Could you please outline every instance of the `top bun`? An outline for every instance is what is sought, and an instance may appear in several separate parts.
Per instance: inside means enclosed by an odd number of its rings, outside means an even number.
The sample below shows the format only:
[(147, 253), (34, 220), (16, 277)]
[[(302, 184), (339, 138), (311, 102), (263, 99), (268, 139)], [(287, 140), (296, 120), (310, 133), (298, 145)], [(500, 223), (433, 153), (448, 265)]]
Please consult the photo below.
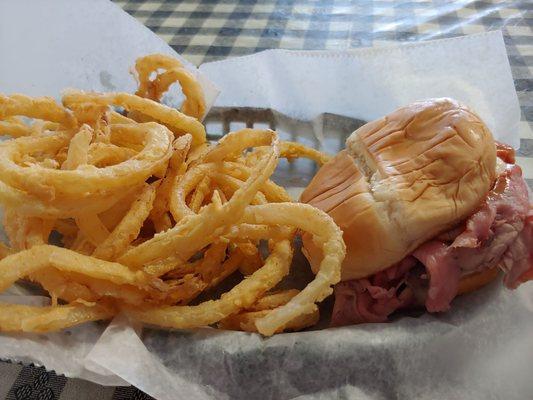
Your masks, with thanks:
[[(472, 111), (452, 99), (442, 98), (417, 102), (361, 127), (347, 139), (346, 148), (321, 168), (301, 196), (301, 200), (327, 212), (343, 230), (347, 253), (343, 266), (342, 279), (346, 280), (366, 277), (385, 269), (401, 260), (424, 242), (459, 223), (473, 213), (485, 198), (495, 179), (496, 151), (494, 140), (488, 128)], [(304, 236), (304, 251), (315, 272), (322, 255), (309, 236)]]

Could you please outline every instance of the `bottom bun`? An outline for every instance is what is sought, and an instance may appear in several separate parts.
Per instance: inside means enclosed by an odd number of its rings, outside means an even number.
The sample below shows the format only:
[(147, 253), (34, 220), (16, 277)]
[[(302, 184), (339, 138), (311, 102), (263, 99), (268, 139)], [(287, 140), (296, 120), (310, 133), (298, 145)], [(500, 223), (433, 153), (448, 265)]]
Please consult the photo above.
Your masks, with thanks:
[(487, 270), (467, 275), (461, 278), (459, 285), (457, 296), (463, 294), (472, 292), (479, 289), (488, 284), (497, 278), (499, 274), (499, 268), (492, 268)]

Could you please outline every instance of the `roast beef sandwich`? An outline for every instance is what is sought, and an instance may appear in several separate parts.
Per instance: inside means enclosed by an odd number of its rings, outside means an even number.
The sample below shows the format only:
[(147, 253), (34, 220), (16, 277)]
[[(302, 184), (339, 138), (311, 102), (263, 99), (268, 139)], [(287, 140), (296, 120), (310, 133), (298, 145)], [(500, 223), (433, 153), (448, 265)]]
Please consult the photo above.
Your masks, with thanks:
[[(336, 285), (332, 325), (342, 325), (367, 322), (384, 322), (397, 310), (423, 306), (430, 312), (442, 312), (448, 310), (455, 296), (475, 290), (502, 276), (504, 285), (511, 289), (533, 278), (533, 209), (528, 196), (528, 189), (519, 166), (515, 164), (514, 151), (511, 147), (496, 142), (488, 128), (475, 113), (456, 101), (443, 98), (417, 102), (361, 127), (348, 138), (345, 149), (321, 168), (302, 195), (300, 200), (326, 211), (343, 230), (347, 253), (342, 272), (342, 281)], [(321, 257), (310, 236), (304, 236), (304, 253), (315, 269)]]

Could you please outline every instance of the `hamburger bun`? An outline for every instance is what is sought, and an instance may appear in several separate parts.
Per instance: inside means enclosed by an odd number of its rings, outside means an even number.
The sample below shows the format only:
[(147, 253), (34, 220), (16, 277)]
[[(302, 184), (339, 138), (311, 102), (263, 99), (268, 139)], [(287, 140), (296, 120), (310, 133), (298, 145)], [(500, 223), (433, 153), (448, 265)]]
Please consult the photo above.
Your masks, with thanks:
[[(495, 179), (496, 151), (494, 140), (489, 130), (476, 114), (454, 100), (442, 98), (413, 103), (358, 129), (348, 138), (345, 149), (321, 168), (301, 196), (301, 200), (327, 212), (343, 230), (347, 251), (342, 270), (342, 280), (358, 279), (372, 275), (400, 261), (423, 243), (456, 225), (472, 214), (486, 197)], [(322, 256), (310, 237), (303, 235), (304, 252), (315, 272)]]

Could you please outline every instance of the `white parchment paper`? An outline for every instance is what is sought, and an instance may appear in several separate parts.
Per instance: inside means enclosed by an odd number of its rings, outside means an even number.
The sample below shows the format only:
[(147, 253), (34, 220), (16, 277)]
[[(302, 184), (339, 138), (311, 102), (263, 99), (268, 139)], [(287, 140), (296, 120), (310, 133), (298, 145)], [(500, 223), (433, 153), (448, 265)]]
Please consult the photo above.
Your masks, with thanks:
[[(374, 324), (278, 335), (268, 339), (252, 334), (204, 329), (176, 332), (141, 329), (119, 315), (109, 324), (88, 324), (62, 333), (43, 335), (0, 335), (0, 357), (21, 361), (32, 361), (61, 373), (107, 385), (131, 383), (158, 399), (229, 399), (338, 398), (383, 399), (397, 398), (526, 399), (533, 393), (532, 367), (533, 353), (533, 286), (530, 282), (512, 293), (496, 283), (483, 290), (456, 300), (450, 313), (413, 318), (405, 317), (390, 324)], [(296, 118), (310, 120), (326, 112), (371, 120), (413, 100), (436, 96), (452, 96), (468, 104), (485, 119), (499, 139), (518, 145), (519, 108), (501, 35), (493, 33), (456, 39), (350, 52), (305, 52), (269, 51), (252, 56), (208, 64), (199, 68), (211, 102), (217, 95), (209, 80), (223, 91), (216, 105), (270, 107)], [(58, 96), (66, 86), (95, 90), (134, 90), (134, 83), (125, 72), (138, 56), (154, 52), (174, 53), (166, 44), (111, 3), (104, 1), (55, 1), (45, 2), (5, 1), (0, 3), (0, 92)], [(44, 299), (11, 292), (0, 301), (40, 302)]]
[(478, 113), (487, 124), (496, 138), (517, 147), (519, 143), (517, 132), (520, 115), (519, 106), (501, 32), (494, 32), (442, 40), (383, 47), (355, 49), (350, 51), (307, 51), (269, 50), (252, 55), (204, 64), (199, 69), (222, 90), (217, 104), (228, 106), (245, 106), (274, 109), (296, 118), (307, 120), (326, 112), (368, 120), (376, 119), (402, 106), (417, 100), (433, 97), (452, 97), (466, 104)]
[[(103, 344), (112, 341), (115, 351), (127, 351), (126, 362), (104, 356), (110, 347), (100, 348), (98, 362), (152, 395), (162, 399), (278, 399), (295, 398), (324, 399), (328, 398), (385, 399), (526, 399), (532, 393), (533, 387), (530, 377), (533, 352), (531, 340), (533, 288), (525, 286), (514, 292), (507, 291), (496, 282), (484, 290), (457, 299), (453, 305), (453, 311), (442, 315), (424, 315), (418, 318), (405, 317), (389, 324), (370, 324), (317, 331), (283, 334), (265, 340), (254, 334), (216, 331), (211, 329), (182, 332), (147, 330), (142, 335), (143, 343), (136, 341), (136, 346), (131, 346), (134, 329), (121, 322), (114, 322), (102, 337)], [(183, 392), (175, 391), (176, 383)]]
[[(90, 91), (119, 91), (134, 92), (137, 85), (130, 72), (137, 58), (152, 53), (163, 53), (176, 57), (198, 76), (197, 68), (178, 54), (164, 41), (116, 5), (107, 0), (51, 0), (44, 2), (25, 0), (2, 0), (0, 4), (0, 93), (21, 93), (33, 96), (49, 96), (58, 97), (67, 88), (75, 88)], [(216, 87), (200, 73), (199, 80), (206, 94), (207, 109), (210, 108), (218, 93)]]

